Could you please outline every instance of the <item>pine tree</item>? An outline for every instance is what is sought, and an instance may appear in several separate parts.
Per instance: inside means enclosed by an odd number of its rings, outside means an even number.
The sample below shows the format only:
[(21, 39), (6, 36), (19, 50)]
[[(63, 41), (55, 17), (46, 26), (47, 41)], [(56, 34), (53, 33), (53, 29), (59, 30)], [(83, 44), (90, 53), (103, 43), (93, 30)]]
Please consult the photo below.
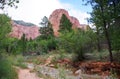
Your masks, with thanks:
[(53, 37), (54, 35), (53, 29), (51, 24), (46, 16), (44, 16), (41, 23), (39, 23), (43, 26), (39, 28), (41, 29), (39, 30), (41, 35), (40, 37), (47, 39)]
[(64, 33), (66, 32), (70, 32), (72, 29), (72, 24), (68, 18), (67, 18), (65, 14), (63, 14), (60, 21), (60, 25), (59, 28), (60, 26), (59, 32)]

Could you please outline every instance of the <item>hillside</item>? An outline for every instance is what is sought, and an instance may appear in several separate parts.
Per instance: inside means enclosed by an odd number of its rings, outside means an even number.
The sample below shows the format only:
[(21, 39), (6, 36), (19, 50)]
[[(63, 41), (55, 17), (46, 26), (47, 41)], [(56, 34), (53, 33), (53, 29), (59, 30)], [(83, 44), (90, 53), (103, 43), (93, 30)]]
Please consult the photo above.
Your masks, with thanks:
[(39, 27), (31, 23), (27, 23), (23, 21), (13, 21), (12, 24), (12, 32), (10, 34), (11, 37), (14, 37), (20, 39), (21, 38), (23, 34), (25, 34), (27, 39), (34, 39), (40, 35), (39, 31)]
[(23, 20), (13, 20), (15, 23), (23, 26), (37, 26), (35, 24), (22, 21)]

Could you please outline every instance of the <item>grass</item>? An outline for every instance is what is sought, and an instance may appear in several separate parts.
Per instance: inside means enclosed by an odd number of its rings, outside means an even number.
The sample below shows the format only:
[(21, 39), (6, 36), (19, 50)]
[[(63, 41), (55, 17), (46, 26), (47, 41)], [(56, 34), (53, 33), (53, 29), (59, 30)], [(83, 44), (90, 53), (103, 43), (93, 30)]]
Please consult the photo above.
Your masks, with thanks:
[(49, 53), (44, 55), (32, 56), (26, 57), (25, 62), (33, 63), (37, 65), (41, 64), (41, 65), (45, 64), (46, 60), (51, 56), (52, 56), (51, 63), (55, 63), (57, 61), (61, 59), (67, 58), (71, 60), (72, 60), (72, 59), (74, 55), (75, 54), (70, 53), (72, 54), (66, 53), (61, 53), (57, 51), (53, 51)]
[[(89, 60), (94, 61), (92, 60), (99, 61), (109, 61), (109, 51), (107, 49), (103, 49), (105, 50), (101, 50), (99, 53), (97, 50), (95, 50), (91, 53), (90, 51), (90, 53), (86, 53), (86, 55), (85, 55), (88, 61)], [(120, 52), (114, 51), (112, 51), (113, 55), (113, 60), (116, 62), (120, 62)]]
[(96, 50), (95, 49), (92, 53), (90, 52), (91, 53), (86, 53), (85, 56), (86, 60), (97, 61), (108, 61), (109, 57), (109, 53), (108, 50), (103, 50), (99, 52)]
[(8, 57), (10, 57), (8, 55), (4, 54), (0, 56), (0, 79), (17, 79), (18, 77), (16, 69), (13, 67), (12, 63), (9, 59)]
[(17, 56), (13, 55), (9, 55), (11, 56), (8, 56), (8, 58), (12, 63), (12, 65), (20, 67), (24, 69), (27, 68), (27, 64), (26, 66), (24, 58), (22, 55), (15, 55)]
[(58, 68), (59, 72), (59, 77), (62, 79), (66, 79), (66, 72), (64, 71), (65, 69), (61, 67)]

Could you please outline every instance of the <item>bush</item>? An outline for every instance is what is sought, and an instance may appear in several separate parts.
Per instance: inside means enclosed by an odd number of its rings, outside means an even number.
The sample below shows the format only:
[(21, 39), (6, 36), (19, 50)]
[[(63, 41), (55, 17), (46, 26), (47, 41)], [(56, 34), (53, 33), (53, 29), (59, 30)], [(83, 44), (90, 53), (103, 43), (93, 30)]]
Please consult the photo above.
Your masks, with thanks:
[(56, 49), (57, 45), (57, 40), (56, 42), (55, 38), (52, 38), (48, 40), (48, 47), (49, 51), (54, 50)]
[(47, 53), (52, 50), (55, 50), (57, 45), (57, 43), (55, 39), (56, 38), (51, 38), (46, 40), (44, 39), (39, 42), (40, 48), (41, 55), (42, 54)]
[(7, 55), (8, 60), (13, 64), (11, 65), (17, 66), (24, 69), (28, 67), (27, 66), (25, 62), (25, 58), (21, 55), (15, 55), (17, 56), (13, 55), (9, 55), (8, 57)]
[(90, 36), (89, 32), (90, 33), (89, 31), (77, 30), (76, 28), (76, 30), (63, 34), (62, 33), (59, 39), (58, 38), (59, 43), (58, 44), (59, 49), (64, 49), (66, 52), (71, 53), (76, 53), (77, 55), (77, 60), (83, 60), (84, 58), (84, 56), (83, 56), (85, 52), (90, 51), (92, 49), (93, 45), (91, 44), (93, 44), (91, 36), (93, 32), (92, 31)]
[(17, 74), (11, 63), (6, 57), (1, 55), (0, 58), (0, 79), (17, 79)]

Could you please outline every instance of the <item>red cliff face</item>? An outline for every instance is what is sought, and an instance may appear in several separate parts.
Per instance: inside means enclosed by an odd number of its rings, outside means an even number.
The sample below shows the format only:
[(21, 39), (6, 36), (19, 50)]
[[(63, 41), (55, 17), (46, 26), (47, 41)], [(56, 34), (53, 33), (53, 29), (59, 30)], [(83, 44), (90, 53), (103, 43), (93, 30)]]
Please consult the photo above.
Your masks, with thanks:
[(71, 15), (70, 20), (73, 25), (72, 28), (81, 28), (80, 24), (78, 19), (72, 16)]
[(34, 39), (40, 35), (39, 31), (39, 27), (35, 26), (24, 26), (17, 24), (13, 22), (12, 23), (13, 27), (12, 25), (12, 32), (10, 34), (11, 37), (14, 37), (20, 39), (21, 38), (23, 34), (25, 34), (27, 39), (29, 40), (30, 39)]
[(68, 19), (70, 20), (73, 25), (72, 28), (77, 28), (75, 27), (80, 28), (80, 24), (78, 20), (77, 19), (77, 18), (70, 16), (69, 15), (69, 14), (66, 10), (62, 9), (55, 9), (57, 10), (53, 11), (54, 12), (50, 15), (49, 20), (51, 23), (53, 27), (54, 35), (57, 36), (59, 35), (58, 29), (59, 31), (60, 20), (63, 14), (65, 14)]

